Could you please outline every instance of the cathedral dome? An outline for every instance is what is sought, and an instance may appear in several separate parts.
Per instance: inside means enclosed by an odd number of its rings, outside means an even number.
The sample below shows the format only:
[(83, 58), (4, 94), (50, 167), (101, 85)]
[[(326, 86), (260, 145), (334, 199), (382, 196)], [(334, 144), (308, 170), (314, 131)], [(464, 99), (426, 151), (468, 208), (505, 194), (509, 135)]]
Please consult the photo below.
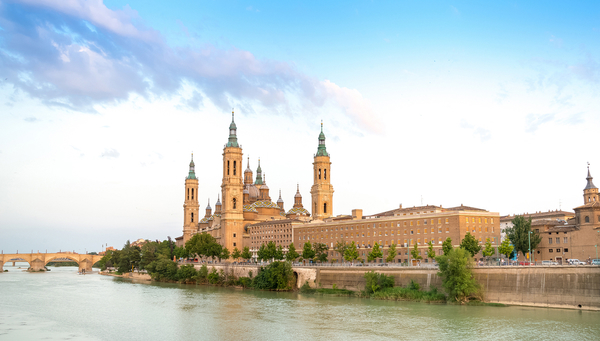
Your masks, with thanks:
[(255, 199), (259, 197), (260, 193), (258, 188), (254, 185), (247, 185), (244, 191), (246, 191), (247, 190), (251, 199)]

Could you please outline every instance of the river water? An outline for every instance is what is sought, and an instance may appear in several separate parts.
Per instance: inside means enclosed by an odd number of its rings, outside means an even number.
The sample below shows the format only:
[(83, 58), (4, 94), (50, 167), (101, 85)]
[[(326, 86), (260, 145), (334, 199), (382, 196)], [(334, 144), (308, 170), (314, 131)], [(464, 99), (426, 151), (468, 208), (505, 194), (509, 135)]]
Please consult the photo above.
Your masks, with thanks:
[(335, 297), (323, 297), (293, 293), (281, 293), (202, 286), (137, 282), (95, 274), (79, 276), (75, 267), (52, 268), (49, 273), (27, 273), (5, 264), (6, 273), (0, 273), (0, 340), (269, 340), (479, 340), (483, 339), (496, 340), (600, 340), (600, 313), (596, 312), (522, 307), (492, 307), (445, 305)]

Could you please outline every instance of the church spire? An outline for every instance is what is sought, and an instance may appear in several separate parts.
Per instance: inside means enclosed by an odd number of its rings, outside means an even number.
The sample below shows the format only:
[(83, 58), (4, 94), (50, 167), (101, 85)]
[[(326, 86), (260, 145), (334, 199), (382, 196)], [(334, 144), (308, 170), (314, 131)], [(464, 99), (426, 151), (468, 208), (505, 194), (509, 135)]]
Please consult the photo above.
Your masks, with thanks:
[(593, 178), (590, 173), (589, 166), (589, 161), (588, 164), (588, 172), (586, 180), (587, 180), (587, 184), (584, 190), (593, 189), (598, 188), (592, 183)]
[(260, 157), (258, 160), (258, 165), (256, 178), (255, 185), (263, 185), (262, 168), (261, 170), (260, 161)]
[(326, 150), (325, 141), (325, 136), (323, 132), (323, 123), (321, 120), (321, 132), (320, 132), (318, 140), (319, 140), (318, 146), (318, 150), (316, 156), (329, 156)]
[(228, 142), (226, 146), (229, 147), (239, 147), (237, 140), (237, 136), (236, 133), (237, 129), (236, 125), (234, 121), (234, 112), (232, 109), (232, 121), (229, 127), (229, 137)]
[(189, 173), (187, 179), (196, 179), (195, 172), (195, 165), (193, 159), (193, 152), (191, 155), (191, 161), (189, 165)]

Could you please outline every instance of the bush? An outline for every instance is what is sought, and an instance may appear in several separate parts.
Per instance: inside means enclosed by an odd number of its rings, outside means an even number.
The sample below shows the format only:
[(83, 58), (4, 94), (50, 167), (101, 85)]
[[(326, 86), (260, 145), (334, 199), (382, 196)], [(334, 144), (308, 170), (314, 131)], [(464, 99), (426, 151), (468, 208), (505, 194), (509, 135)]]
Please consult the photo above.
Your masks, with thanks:
[(238, 284), (243, 287), (246, 288), (248, 288), (252, 286), (252, 279), (248, 277), (240, 277), (238, 280)]
[(307, 280), (302, 286), (300, 289), (300, 293), (315, 293), (317, 289), (315, 289), (311, 288)]
[(205, 282), (207, 280), (208, 276), (208, 269), (206, 264), (203, 264), (197, 274), (198, 278), (199, 279), (203, 282)]
[(395, 278), (391, 275), (387, 275), (371, 271), (365, 273), (364, 276), (366, 282), (365, 285), (365, 290), (368, 294), (376, 292), (379, 290), (393, 287), (395, 283)]
[(221, 278), (218, 273), (216, 269), (216, 268), (213, 267), (211, 271), (208, 275), (208, 282), (211, 284), (218, 284), (221, 280)]
[(409, 286), (405, 288), (401, 287), (396, 287), (383, 289), (370, 295), (370, 297), (375, 299), (396, 300), (407, 300), (427, 302), (446, 302), (446, 296), (442, 293), (438, 292), (437, 288), (433, 288), (428, 291), (422, 291), (417, 289), (413, 289)]
[(471, 272), (472, 264), (471, 254), (463, 248), (451, 249), (448, 254), (436, 257), (440, 270), (439, 274), (443, 281), (443, 286), (448, 294), (450, 300), (464, 303), (468, 301), (472, 298), (478, 298), (479, 292), (479, 286), (473, 277)]
[(198, 273), (194, 267), (193, 265), (183, 265), (178, 269), (177, 273), (177, 277), (179, 281), (184, 282), (189, 282), (194, 281)]
[(416, 291), (420, 290), (420, 286), (419, 283), (418, 283), (411, 279), (410, 284), (409, 282), (408, 288), (411, 290), (418, 290)]
[(284, 290), (292, 290), (293, 271), (289, 262), (275, 261), (274, 262), (265, 267), (261, 267), (260, 271), (253, 280), (253, 287), (264, 290), (275, 290), (279, 291)]
[(145, 267), (152, 278), (158, 281), (167, 281), (169, 280), (174, 281), (178, 279), (177, 274), (178, 270), (177, 265), (174, 261), (162, 257), (152, 262)]

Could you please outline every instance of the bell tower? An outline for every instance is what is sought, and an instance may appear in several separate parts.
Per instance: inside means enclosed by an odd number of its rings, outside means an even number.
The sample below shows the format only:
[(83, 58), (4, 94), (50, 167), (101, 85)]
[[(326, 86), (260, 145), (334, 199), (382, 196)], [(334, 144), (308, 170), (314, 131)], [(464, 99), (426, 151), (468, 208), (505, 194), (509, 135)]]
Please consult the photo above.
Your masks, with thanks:
[(195, 175), (195, 165), (193, 159), (193, 152), (192, 157), (189, 167), (189, 173), (185, 180), (184, 206), (183, 204), (184, 212), (183, 239), (184, 244), (196, 233), (199, 219), (198, 185), (198, 181)]
[(586, 178), (587, 182), (587, 184), (585, 188), (584, 189), (584, 204), (599, 202), (599, 194), (598, 189), (592, 182), (593, 178), (590, 173), (589, 166), (589, 162), (588, 164), (588, 173)]
[(321, 121), (321, 131), (319, 138), (318, 150), (314, 157), (313, 167), (314, 179), (314, 183), (311, 188), (312, 204), (312, 215), (314, 219), (324, 219), (332, 216), (333, 208), (333, 195), (334, 191), (330, 181), (331, 172), (330, 171), (331, 164), (330, 159), (330, 155), (327, 153), (325, 143), (325, 136), (323, 132), (323, 124)]
[(243, 158), (242, 149), (237, 140), (237, 128), (234, 119), (234, 113), (232, 110), (232, 121), (229, 127), (229, 138), (223, 152), (223, 165), (222, 196), (223, 200), (221, 210), (221, 245), (231, 251), (236, 247), (240, 250), (243, 246), (243, 186), (244, 188), (242, 169), (242, 164)]

